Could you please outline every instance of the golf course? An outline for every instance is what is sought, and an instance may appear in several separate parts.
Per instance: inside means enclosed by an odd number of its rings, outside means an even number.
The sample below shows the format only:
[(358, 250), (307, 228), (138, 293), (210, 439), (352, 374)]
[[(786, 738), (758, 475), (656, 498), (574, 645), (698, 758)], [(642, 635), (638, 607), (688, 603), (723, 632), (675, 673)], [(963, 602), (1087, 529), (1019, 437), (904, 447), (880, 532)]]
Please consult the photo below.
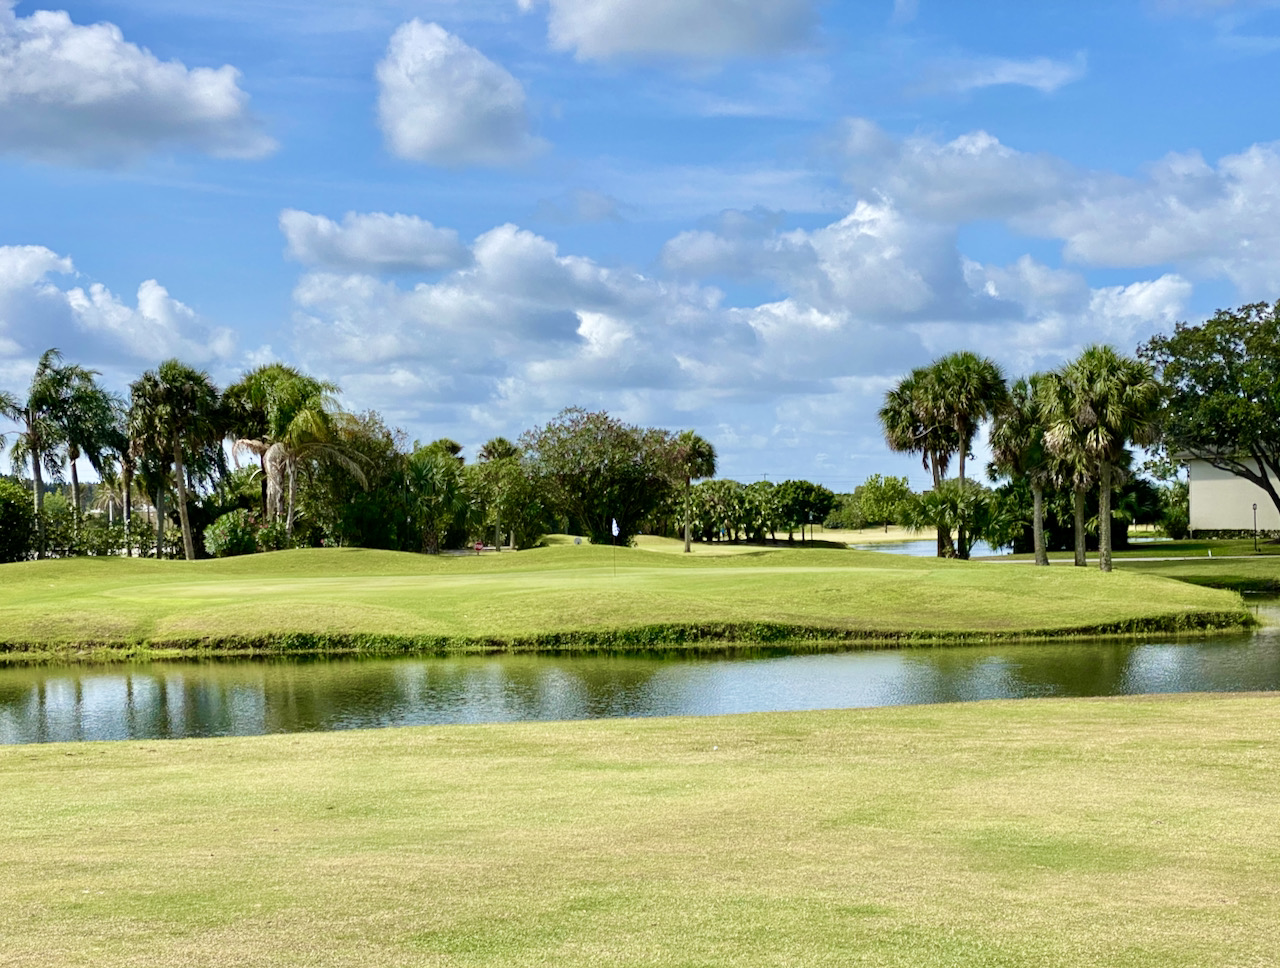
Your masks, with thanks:
[(1251, 622), (1237, 593), (1130, 571), (1102, 575), (1092, 569), (1044, 568), (906, 557), (828, 547), (714, 548), (688, 555), (660, 553), (676, 544), (615, 548), (561, 542), (519, 553), (427, 556), (356, 549), (308, 549), (194, 562), (102, 557), (3, 565), (4, 597), (0, 605), (0, 645), (6, 655), (66, 654), (119, 655), (239, 652), (591, 649), (797, 639), (875, 643), (934, 643), (1238, 628)]
[(1280, 913), (1280, 801), (1275, 797), (1280, 697), (1254, 695), (1027, 701), (720, 717), (458, 726), (280, 735), (223, 740), (54, 744), (0, 748), (0, 906), (5, 912), (2, 963), (23, 968), (267, 965), (382, 966), (962, 966), (1145, 968), (1272, 965)]
[[(17, 966), (620, 966), (1191, 966), (1268, 964), (1280, 915), (1280, 803), (1274, 796), (1280, 697), (1260, 694), (1051, 699), (718, 716), (433, 726), (198, 739), (0, 745), (0, 905), (6, 913), (0, 963)], [(804, 640), (803, 647), (946, 645), (1214, 633), (1254, 622), (1238, 591), (1204, 586), (1275, 576), (1274, 558), (1245, 563), (1125, 561), (1114, 571), (928, 559), (820, 547), (702, 547), (684, 556), (676, 543), (649, 539), (618, 549), (561, 539), (531, 552), (428, 556), (348, 549), (312, 549), (194, 562), (92, 557), (1, 566), (0, 638), (10, 662), (78, 663), (244, 654), (719, 649), (730, 643)]]

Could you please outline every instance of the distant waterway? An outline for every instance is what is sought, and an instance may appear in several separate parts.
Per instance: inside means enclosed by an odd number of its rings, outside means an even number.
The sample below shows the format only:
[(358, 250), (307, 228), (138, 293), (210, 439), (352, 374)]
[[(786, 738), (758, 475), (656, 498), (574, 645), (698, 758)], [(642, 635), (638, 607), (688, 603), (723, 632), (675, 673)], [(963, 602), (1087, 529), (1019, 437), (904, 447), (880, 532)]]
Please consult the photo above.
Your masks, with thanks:
[[(936, 536), (925, 539), (914, 539), (902, 541), (891, 541), (860, 543), (852, 543), (847, 546), (851, 549), (889, 553), (920, 557), (934, 557), (937, 551)], [(972, 558), (995, 556), (1005, 554), (1004, 550), (992, 547), (984, 541), (978, 541), (973, 544), (970, 554)]]
[[(1186, 641), (1082, 642), (789, 655), (761, 650), (726, 656), (509, 656), (177, 662), (99, 666), (41, 666), (0, 668), (0, 743), (205, 737), (433, 724), (717, 714), (934, 703), (1011, 698), (1280, 690), (1280, 627), (1272, 625), (1250, 633)], [(1264, 603), (1258, 611), (1275, 621), (1280, 609)]]

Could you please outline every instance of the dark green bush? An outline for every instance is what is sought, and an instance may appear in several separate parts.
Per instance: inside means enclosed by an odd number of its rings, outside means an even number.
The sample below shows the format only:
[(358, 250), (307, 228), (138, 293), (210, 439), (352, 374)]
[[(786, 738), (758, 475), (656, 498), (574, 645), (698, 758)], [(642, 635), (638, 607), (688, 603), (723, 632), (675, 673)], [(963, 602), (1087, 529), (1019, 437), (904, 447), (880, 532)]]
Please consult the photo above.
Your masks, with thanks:
[(37, 535), (35, 515), (31, 493), (11, 479), (0, 479), (0, 563), (26, 560), (34, 554)]
[(285, 521), (281, 520), (275, 520), (259, 528), (256, 534), (256, 546), (258, 551), (265, 552), (283, 550), (297, 546), (288, 534)]
[(251, 554), (257, 551), (257, 530), (249, 512), (243, 509), (238, 509), (222, 515), (213, 521), (204, 531), (204, 546), (207, 553), (214, 557), (224, 557)]

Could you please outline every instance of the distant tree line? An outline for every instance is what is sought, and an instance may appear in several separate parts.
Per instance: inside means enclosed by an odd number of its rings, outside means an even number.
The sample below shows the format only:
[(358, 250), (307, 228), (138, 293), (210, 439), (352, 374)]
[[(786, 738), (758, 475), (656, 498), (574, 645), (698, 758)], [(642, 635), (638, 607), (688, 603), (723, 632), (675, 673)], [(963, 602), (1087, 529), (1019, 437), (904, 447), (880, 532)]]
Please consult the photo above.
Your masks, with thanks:
[[(1109, 346), (1095, 344), (1059, 368), (1019, 378), (1009, 385), (995, 363), (968, 352), (953, 353), (912, 372), (888, 392), (879, 416), (890, 448), (918, 455), (934, 480), (929, 492), (898, 501), (896, 519), (910, 527), (935, 529), (939, 556), (967, 557), (975, 535), (1035, 553), (1036, 564), (1048, 564), (1047, 549), (1065, 546), (1068, 531), (1076, 565), (1084, 565), (1087, 545), (1096, 541), (1100, 568), (1109, 572), (1117, 529), (1122, 543), (1128, 523), (1159, 522), (1170, 536), (1184, 537), (1188, 529), (1187, 484), (1178, 476), (1178, 462), (1195, 457), (1256, 484), (1280, 511), (1280, 474), (1280, 304), (1256, 303), (1220, 312), (1197, 326), (1179, 322), (1171, 335), (1157, 335), (1138, 347), (1136, 357), (1124, 356)], [(984, 421), (991, 421), (989, 480), (1007, 482), (995, 490), (965, 476), (976, 433)], [(1149, 448), (1154, 455), (1142, 467), (1155, 482), (1137, 476), (1133, 447)], [(851, 515), (856, 501), (839, 504)], [(954, 459), (958, 476), (946, 477)]]
[[(716, 450), (696, 432), (632, 426), (603, 413), (571, 408), (514, 441), (494, 437), (470, 464), (452, 439), (410, 443), (376, 413), (350, 414), (336, 405), (338, 387), (278, 362), (257, 367), (223, 390), (197, 369), (172, 359), (141, 375), (123, 398), (102, 388), (96, 372), (46, 351), (24, 393), (0, 391), (0, 412), (18, 427), (0, 439), (20, 477), (0, 479), (0, 561), (80, 554), (225, 555), (309, 545), (344, 545), (433, 553), (483, 542), (522, 549), (552, 530), (586, 534), (595, 542), (626, 544), (643, 531), (711, 542), (804, 540), (815, 524), (845, 528), (898, 525), (935, 532), (938, 555), (967, 558), (976, 540), (1032, 551), (1042, 565), (1050, 548), (1071, 547), (1082, 565), (1087, 545), (1096, 544), (1104, 571), (1129, 522), (1159, 522), (1175, 537), (1187, 529), (1186, 485), (1177, 474), (1177, 459), (1194, 456), (1255, 483), (1280, 506), (1280, 307), (1257, 302), (1150, 339), (1130, 358), (1099, 344), (1056, 369), (1008, 381), (995, 363), (970, 352), (953, 353), (910, 372), (888, 392), (878, 415), (890, 449), (919, 456), (933, 486), (914, 495), (903, 478), (874, 474), (852, 493), (840, 495), (805, 480), (741, 482), (716, 479)], [(990, 426), (989, 486), (974, 478), (968, 464), (981, 427)], [(1137, 476), (1135, 446), (1155, 448), (1144, 469), (1157, 483)], [(86, 489), (77, 476), (83, 458), (100, 478)]]
[[(0, 411), (18, 425), (7, 441), (11, 464), (31, 477), (0, 480), (0, 560), (91, 554), (176, 556), (232, 555), (300, 546), (343, 545), (432, 553), (479, 544), (526, 548), (554, 529), (586, 534), (594, 541), (628, 543), (642, 530), (691, 534), (693, 481), (715, 474), (716, 450), (698, 434), (639, 427), (573, 407), (514, 442), (498, 436), (487, 442), (470, 464), (452, 439), (410, 443), (376, 413), (348, 414), (335, 403), (340, 388), (278, 362), (255, 368), (222, 390), (204, 372), (172, 359), (141, 375), (124, 398), (103, 389), (95, 373), (50, 350), (41, 357), (25, 394), (0, 392)], [(100, 478), (90, 489), (81, 488), (76, 462), (87, 458)]]

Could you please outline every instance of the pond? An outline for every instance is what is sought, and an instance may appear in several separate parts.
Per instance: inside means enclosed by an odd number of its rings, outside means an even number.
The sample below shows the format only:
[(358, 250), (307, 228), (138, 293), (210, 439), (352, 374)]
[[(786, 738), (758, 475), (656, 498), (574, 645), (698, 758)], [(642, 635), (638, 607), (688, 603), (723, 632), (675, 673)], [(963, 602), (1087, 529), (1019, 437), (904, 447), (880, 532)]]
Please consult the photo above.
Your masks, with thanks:
[(725, 656), (500, 656), (180, 662), (128, 665), (0, 668), (0, 743), (222, 736), (425, 724), (740, 713), (1056, 696), (1101, 696), (1167, 692), (1280, 690), (1280, 626), (1254, 632), (1185, 642), (1083, 642), (790, 655), (756, 650)]
[[(852, 543), (847, 546), (855, 550), (873, 551), (905, 555), (916, 557), (934, 557), (937, 553), (936, 537), (892, 541), (857, 543)], [(1005, 554), (1007, 550), (993, 547), (984, 541), (975, 541), (971, 548), (970, 555), (974, 558), (996, 556)]]

